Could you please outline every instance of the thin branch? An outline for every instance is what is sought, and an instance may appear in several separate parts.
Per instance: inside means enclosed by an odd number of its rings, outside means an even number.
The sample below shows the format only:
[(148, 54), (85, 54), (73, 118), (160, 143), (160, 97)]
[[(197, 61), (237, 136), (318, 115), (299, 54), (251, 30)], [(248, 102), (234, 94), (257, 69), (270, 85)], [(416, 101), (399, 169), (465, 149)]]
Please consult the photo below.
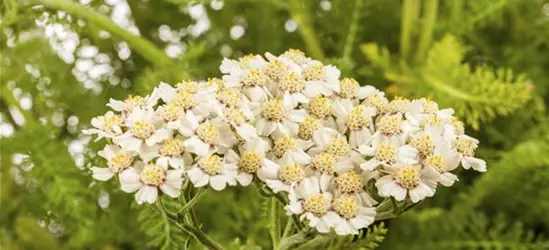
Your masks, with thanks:
[(423, 14), (421, 30), (418, 43), (417, 52), (415, 56), (415, 61), (420, 64), (425, 58), (428, 49), (433, 39), (433, 34), (436, 18), (438, 14), (438, 4), (439, 4), (438, 0), (425, 0), (423, 7)]
[(166, 66), (172, 63), (172, 61), (163, 51), (158, 48), (151, 42), (139, 36), (133, 34), (115, 23), (109, 18), (90, 8), (65, 0), (34, 0), (34, 3), (41, 5), (49, 9), (59, 10), (63, 11), (90, 22), (107, 31), (113, 35), (128, 43), (129, 47), (133, 49), (139, 54), (156, 66)]
[(207, 189), (198, 189), (198, 190), (194, 197), (192, 198), (187, 202), (186, 202), (184, 206), (179, 209), (178, 213), (182, 213), (185, 212), (193, 207), (199, 201), (202, 196), (202, 195), (206, 193)]
[(355, 0), (355, 4), (349, 29), (345, 42), (343, 50), (343, 58), (348, 61), (351, 57), (351, 55), (353, 50), (360, 19), (360, 15), (363, 4), (363, 0)]
[(271, 198), (269, 202), (270, 202), (269, 221), (269, 233), (271, 237), (272, 241), (273, 248), (277, 248), (279, 244), (280, 239), (279, 218), (278, 202), (277, 202), (276, 198)]
[(413, 23), (417, 16), (417, 9), (419, 4), (417, 0), (404, 0), (401, 9), (401, 26), (400, 35), (401, 33), (400, 40), (400, 53), (402, 59), (408, 59), (411, 43), (412, 31)]
[(298, 29), (299, 33), (304, 41), (308, 51), (312, 55), (310, 56), (314, 58), (321, 61), (325, 59), (324, 52), (317, 37), (313, 27), (311, 15), (309, 11), (301, 0), (291, 0), (289, 10), (291, 16), (298, 24)]

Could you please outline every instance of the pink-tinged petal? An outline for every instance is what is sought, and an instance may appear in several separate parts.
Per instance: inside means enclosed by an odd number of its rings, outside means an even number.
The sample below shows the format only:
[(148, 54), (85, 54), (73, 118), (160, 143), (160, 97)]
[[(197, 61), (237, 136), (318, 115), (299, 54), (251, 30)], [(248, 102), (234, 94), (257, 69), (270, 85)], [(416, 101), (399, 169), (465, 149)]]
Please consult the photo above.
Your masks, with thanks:
[(158, 196), (158, 191), (157, 187), (146, 185), (139, 189), (135, 196), (136, 198), (137, 204), (141, 205), (145, 202), (151, 204), (155, 202)]
[(476, 171), (481, 172), (486, 172), (487, 170), (486, 162), (484, 160), (473, 157), (464, 157), (464, 162), (463, 164), (465, 169), (465, 165), (467, 165), (471, 167)]
[(455, 175), (449, 172), (447, 172), (442, 174), (440, 179), (439, 182), (440, 183), (444, 186), (449, 187), (453, 185), (457, 180), (458, 182), (458, 177)]
[(274, 180), (268, 179), (265, 181), (270, 188), (276, 193), (283, 191), (284, 191), (288, 192), (290, 188), (289, 186), (283, 183), (279, 180)]
[(354, 228), (351, 224), (351, 223), (346, 220), (342, 219), (337, 225), (335, 228), (335, 231), (337, 235), (349, 235), (358, 234), (358, 230)]
[(115, 174), (115, 173), (108, 168), (91, 167), (92, 173), (92, 177), (97, 180), (102, 181), (106, 181), (111, 179)]
[(289, 215), (292, 214), (299, 214), (303, 213), (302, 203), (300, 202), (293, 202), (291, 203), (285, 207), (285, 209)]

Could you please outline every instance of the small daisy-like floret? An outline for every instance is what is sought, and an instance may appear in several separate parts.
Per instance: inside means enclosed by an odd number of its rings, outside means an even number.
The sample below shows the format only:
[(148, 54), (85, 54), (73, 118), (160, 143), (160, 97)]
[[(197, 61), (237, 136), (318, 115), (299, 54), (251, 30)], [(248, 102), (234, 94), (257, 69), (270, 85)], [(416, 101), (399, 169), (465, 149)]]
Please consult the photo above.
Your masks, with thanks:
[(312, 99), (308, 105), (308, 110), (311, 115), (319, 119), (323, 119), (328, 116), (332, 115), (331, 108), (331, 101), (329, 98), (322, 96), (317, 96)]
[(353, 171), (349, 171), (340, 175), (335, 179), (335, 183), (339, 190), (344, 193), (357, 193), (363, 191), (364, 185), (362, 178), (357, 172)]
[(313, 136), (314, 132), (322, 127), (322, 124), (320, 120), (312, 116), (307, 116), (303, 122), (299, 124), (299, 130), (298, 134), (297, 134), (300, 139), (306, 140), (310, 140)]

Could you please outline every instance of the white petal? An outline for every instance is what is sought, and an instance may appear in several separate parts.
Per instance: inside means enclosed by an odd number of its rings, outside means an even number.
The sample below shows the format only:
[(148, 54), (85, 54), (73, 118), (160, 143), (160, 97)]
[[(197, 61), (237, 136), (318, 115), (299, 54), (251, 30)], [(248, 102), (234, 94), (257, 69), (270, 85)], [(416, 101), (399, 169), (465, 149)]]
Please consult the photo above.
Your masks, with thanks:
[(97, 180), (102, 181), (106, 181), (112, 178), (115, 174), (115, 173), (108, 168), (91, 167), (92, 173), (92, 177)]
[(152, 204), (156, 201), (158, 195), (158, 191), (157, 187), (145, 185), (137, 192), (135, 196), (136, 198), (137, 204), (141, 205), (145, 202)]
[(210, 178), (210, 185), (213, 189), (218, 191), (222, 190), (226, 187), (227, 183), (227, 179), (225, 176), (221, 175), (217, 175)]

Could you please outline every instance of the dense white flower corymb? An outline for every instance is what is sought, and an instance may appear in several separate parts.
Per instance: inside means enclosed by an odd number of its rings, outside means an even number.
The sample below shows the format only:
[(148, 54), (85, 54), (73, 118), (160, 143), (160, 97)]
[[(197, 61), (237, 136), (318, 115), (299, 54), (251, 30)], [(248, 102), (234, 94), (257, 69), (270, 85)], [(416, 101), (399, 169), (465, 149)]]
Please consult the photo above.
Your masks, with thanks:
[(340, 78), (341, 72), (336, 67), (308, 58), (302, 51), (291, 49), (281, 54), (247, 55), (234, 60), (225, 58), (220, 67), (222, 77), (199, 81), (185, 80), (173, 85), (161, 82), (148, 97), (131, 96), (122, 101), (111, 100), (108, 105), (113, 110), (92, 119), (92, 128), (82, 131), (108, 142), (97, 154), (104, 159), (105, 166), (91, 166), (91, 175), (95, 179), (103, 182), (117, 177), (123, 192), (134, 193), (137, 204), (154, 203), (162, 194), (174, 198), (179, 197), (183, 188), (224, 190), (228, 186), (257, 184), (265, 196), (275, 196), (284, 202), (286, 212), (320, 233), (334, 232), (338, 235), (358, 234), (374, 222), (377, 214), (395, 211), (377, 204), (390, 204), (393, 198), (399, 204), (416, 203), (435, 194), (438, 185), (451, 186), (458, 181), (457, 167), (483, 172), (487, 170), (485, 161), (474, 156), (480, 141), (466, 135), (464, 123), (457, 118), (451, 108), (441, 109), (436, 102), (424, 98), (413, 100), (398, 97), (391, 100), (381, 91), (372, 86), (365, 85), (352, 78)]

